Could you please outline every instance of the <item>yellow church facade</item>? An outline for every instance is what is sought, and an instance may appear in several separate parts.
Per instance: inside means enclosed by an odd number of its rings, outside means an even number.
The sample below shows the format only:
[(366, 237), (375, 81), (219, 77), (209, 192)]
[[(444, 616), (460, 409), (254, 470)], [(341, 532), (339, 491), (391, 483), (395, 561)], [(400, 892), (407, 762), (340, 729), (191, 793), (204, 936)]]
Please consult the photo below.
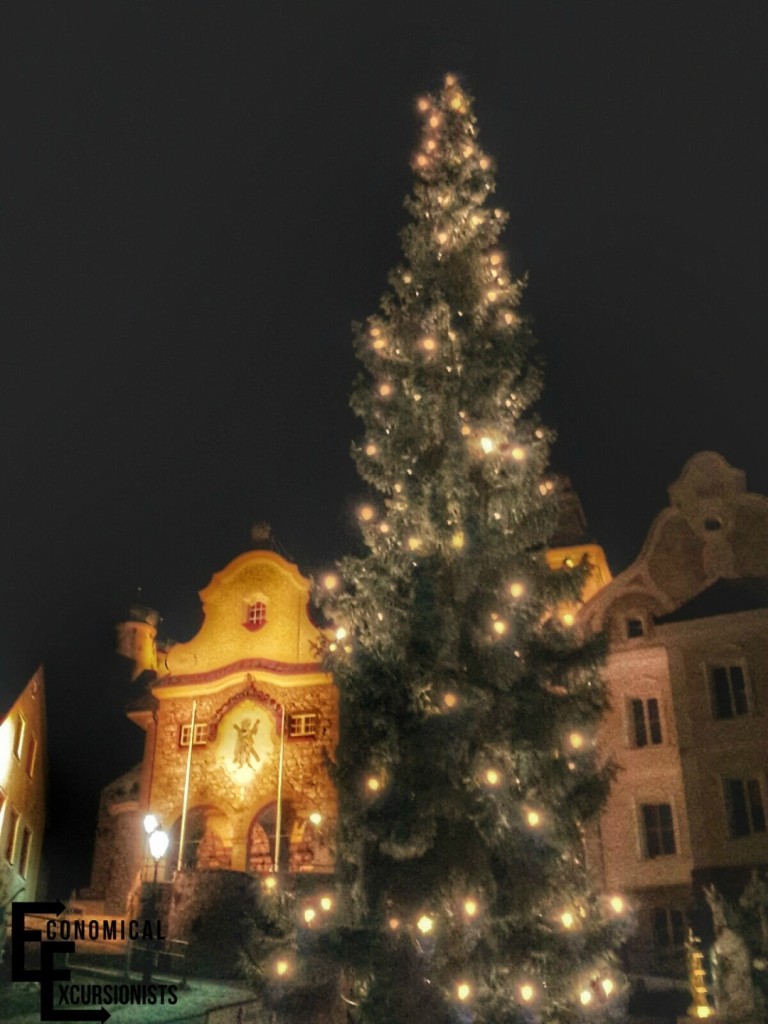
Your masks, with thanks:
[(128, 708), (128, 716), (145, 732), (143, 763), (108, 787), (102, 797), (90, 897), (104, 900), (105, 909), (118, 913), (128, 911), (142, 881), (155, 872), (142, 822), (151, 813), (171, 840), (167, 852), (156, 866), (158, 880), (169, 881), (180, 872), (225, 870), (253, 875), (332, 873), (336, 800), (329, 770), (338, 740), (337, 692), (321, 663), (322, 633), (308, 615), (311, 583), (290, 563), (272, 550), (251, 550), (237, 557), (202, 590), (203, 624), (194, 638), (164, 650), (156, 642), (157, 615), (144, 609), (119, 627), (119, 650), (134, 661), (136, 682), (146, 681), (146, 692)]

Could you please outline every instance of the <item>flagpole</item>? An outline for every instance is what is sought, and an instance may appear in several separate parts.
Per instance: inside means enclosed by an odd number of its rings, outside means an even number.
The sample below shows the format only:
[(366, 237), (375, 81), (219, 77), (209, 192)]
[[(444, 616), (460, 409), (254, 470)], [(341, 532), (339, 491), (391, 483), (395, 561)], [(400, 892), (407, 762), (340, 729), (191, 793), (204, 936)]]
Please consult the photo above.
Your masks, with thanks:
[(182, 871), (183, 853), (185, 840), (187, 811), (191, 770), (191, 762), (194, 737), (196, 714), (196, 700), (193, 700), (192, 707), (192, 716), (190, 728), (189, 741), (183, 797), (181, 817), (180, 832), (178, 854), (176, 872)]
[(281, 704), (281, 728), (278, 777), (277, 802), (275, 832), (275, 853), (273, 870), (277, 873), (279, 870), (281, 837), (282, 807), (283, 770), (284, 764), (285, 716), (285, 707)]

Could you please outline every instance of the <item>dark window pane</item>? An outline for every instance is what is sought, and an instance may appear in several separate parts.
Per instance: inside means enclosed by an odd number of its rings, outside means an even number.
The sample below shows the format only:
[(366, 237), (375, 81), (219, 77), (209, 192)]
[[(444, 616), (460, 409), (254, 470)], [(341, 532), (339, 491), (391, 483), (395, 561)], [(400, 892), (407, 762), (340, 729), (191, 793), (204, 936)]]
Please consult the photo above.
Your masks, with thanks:
[(648, 718), (651, 741), (654, 744), (662, 744), (662, 737), (658, 700), (655, 698), (650, 698), (647, 703), (648, 711)]
[(728, 780), (726, 784), (729, 801), (730, 827), (732, 836), (739, 837), (750, 834), (750, 830), (744, 783), (740, 780)]
[(730, 670), (730, 674), (733, 698), (733, 703), (736, 715), (743, 715), (748, 713), (746, 689), (743, 671), (740, 666), (732, 666)]
[(672, 930), (672, 942), (674, 946), (684, 946), (685, 938), (684, 917), (682, 911), (675, 909), (671, 909), (670, 915)]
[(642, 810), (647, 856), (651, 858), (659, 856), (661, 852), (661, 848), (658, 824), (657, 808), (656, 805), (643, 805)]
[(663, 853), (668, 854), (674, 854), (676, 851), (675, 839), (671, 811), (671, 806), (667, 804), (658, 805), (659, 816), (660, 840)]
[(753, 832), (764, 832), (766, 829), (766, 823), (759, 783), (757, 779), (749, 779), (747, 784), (750, 812)]
[(638, 699), (631, 700), (634, 731), (634, 739), (636, 747), (643, 747), (647, 745), (647, 735), (644, 714), (643, 701)]
[(629, 618), (627, 621), (627, 634), (628, 638), (633, 638), (642, 637), (644, 633), (643, 623), (642, 619), (636, 618)]
[(665, 909), (657, 909), (653, 911), (652, 923), (653, 925), (654, 945), (659, 949), (666, 949), (669, 945), (669, 937), (667, 913)]
[(718, 718), (733, 718), (733, 712), (730, 689), (727, 670), (721, 666), (713, 669), (712, 673), (715, 707), (715, 713)]

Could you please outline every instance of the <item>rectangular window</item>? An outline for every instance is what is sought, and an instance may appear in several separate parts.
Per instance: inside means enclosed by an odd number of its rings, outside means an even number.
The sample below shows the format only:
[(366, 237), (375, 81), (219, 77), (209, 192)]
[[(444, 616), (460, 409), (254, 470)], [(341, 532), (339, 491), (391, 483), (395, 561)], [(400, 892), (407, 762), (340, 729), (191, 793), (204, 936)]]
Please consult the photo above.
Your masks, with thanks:
[(682, 947), (685, 942), (685, 919), (681, 910), (669, 908), (655, 908), (652, 913), (652, 918), (654, 945), (657, 951), (667, 952), (673, 949)]
[(715, 717), (721, 719), (729, 719), (749, 713), (746, 684), (743, 668), (738, 665), (712, 667), (710, 671), (712, 691), (712, 698)]
[(31, 735), (27, 751), (25, 768), (27, 774), (31, 779), (33, 776), (37, 758), (38, 744), (34, 735)]
[(32, 834), (31, 830), (25, 825), (23, 828), (19, 859), (19, 871), (22, 876), (26, 878), (28, 871), (31, 848)]
[[(195, 723), (193, 741), (193, 745), (205, 745), (208, 740), (208, 723)], [(181, 725), (179, 742), (181, 746), (189, 746), (191, 726), (191, 724)]]
[(289, 716), (288, 726), (290, 738), (311, 737), (317, 736), (317, 713), (296, 713)]
[(676, 846), (671, 805), (665, 802), (664, 804), (641, 804), (641, 810), (645, 857), (650, 858), (666, 855), (676, 854)]
[(6, 858), (12, 866), (14, 862), (16, 853), (16, 847), (20, 816), (14, 807), (9, 806), (8, 815), (8, 829), (5, 852)]
[(13, 747), (13, 755), (20, 761), (26, 724), (23, 715), (19, 714), (14, 726)]
[(644, 624), (641, 618), (634, 617), (626, 619), (627, 638), (629, 639), (642, 637), (644, 634)]
[(743, 780), (739, 779), (724, 779), (725, 794), (731, 837), (736, 838), (766, 831), (766, 821), (760, 785), (757, 778)]
[(631, 739), (632, 745), (638, 748), (650, 745), (658, 745), (662, 743), (662, 733), (659, 703), (658, 698), (648, 698), (647, 700), (632, 699), (630, 703)]

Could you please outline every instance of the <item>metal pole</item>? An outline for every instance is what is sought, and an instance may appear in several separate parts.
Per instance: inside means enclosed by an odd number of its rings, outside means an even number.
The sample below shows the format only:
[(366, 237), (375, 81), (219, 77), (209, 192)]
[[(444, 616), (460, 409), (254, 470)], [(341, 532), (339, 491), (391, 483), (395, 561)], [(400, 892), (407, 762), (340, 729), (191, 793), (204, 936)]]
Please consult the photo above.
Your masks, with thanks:
[(187, 760), (180, 828), (179, 845), (176, 869), (179, 873), (182, 869), (184, 844), (185, 843), (186, 823), (191, 767), (191, 762), (196, 716), (196, 700), (193, 700), (192, 707), (192, 715), (189, 738), (189, 746)]
[(275, 846), (274, 869), (275, 873), (279, 872), (281, 837), (282, 809), (283, 768), (284, 766), (284, 746), (286, 719), (285, 707), (281, 705), (281, 727), (278, 780), (276, 820), (275, 831)]

